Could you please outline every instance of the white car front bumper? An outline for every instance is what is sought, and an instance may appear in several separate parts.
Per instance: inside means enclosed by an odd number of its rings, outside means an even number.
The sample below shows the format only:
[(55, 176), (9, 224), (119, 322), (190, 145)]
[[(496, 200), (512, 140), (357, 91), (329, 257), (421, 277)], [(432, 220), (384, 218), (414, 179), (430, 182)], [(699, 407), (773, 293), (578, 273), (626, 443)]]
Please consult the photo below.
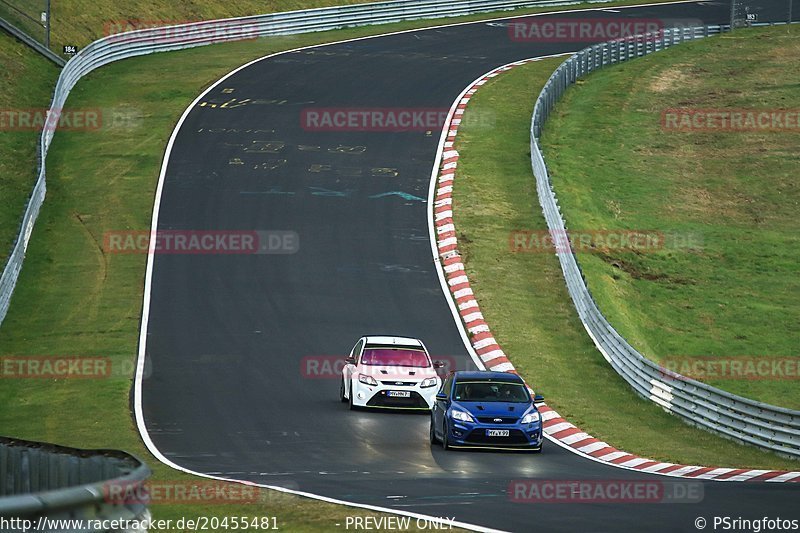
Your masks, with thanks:
[(352, 381), (352, 401), (354, 406), (388, 409), (407, 409), (430, 410), (434, 404), (435, 396), (441, 385), (440, 379), (436, 385), (424, 388), (420, 387), (421, 379), (410, 386), (411, 380), (405, 380), (406, 385), (399, 385), (391, 382), (385, 383), (378, 381), (377, 386), (364, 384), (354, 377)]

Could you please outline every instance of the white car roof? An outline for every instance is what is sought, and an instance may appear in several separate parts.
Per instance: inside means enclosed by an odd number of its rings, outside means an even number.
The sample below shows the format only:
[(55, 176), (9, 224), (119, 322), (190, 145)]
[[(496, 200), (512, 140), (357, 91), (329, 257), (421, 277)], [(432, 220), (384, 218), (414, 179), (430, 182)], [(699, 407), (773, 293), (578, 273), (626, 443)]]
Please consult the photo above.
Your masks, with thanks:
[(406, 337), (390, 336), (365, 336), (367, 345), (375, 344), (382, 345), (391, 345), (410, 346), (423, 347), (422, 342), (418, 339)]

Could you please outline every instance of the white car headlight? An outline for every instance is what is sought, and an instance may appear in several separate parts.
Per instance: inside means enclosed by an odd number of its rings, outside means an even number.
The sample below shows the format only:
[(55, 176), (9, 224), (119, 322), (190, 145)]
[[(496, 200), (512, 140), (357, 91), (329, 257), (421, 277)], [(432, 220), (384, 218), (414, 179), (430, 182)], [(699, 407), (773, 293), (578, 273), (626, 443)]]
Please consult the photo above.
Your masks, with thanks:
[(521, 420), (521, 424), (525, 424), (536, 423), (540, 421), (540, 413), (537, 411), (532, 411), (525, 415)]
[(465, 422), (474, 423), (474, 420), (470, 414), (466, 412), (459, 410), (451, 410), (451, 416), (453, 419)]
[(425, 379), (421, 382), (420, 387), (423, 388), (427, 388), (438, 385), (438, 378), (434, 377), (433, 377)]
[(378, 384), (376, 380), (371, 376), (366, 374), (359, 374), (359, 382), (371, 386), (377, 386)]

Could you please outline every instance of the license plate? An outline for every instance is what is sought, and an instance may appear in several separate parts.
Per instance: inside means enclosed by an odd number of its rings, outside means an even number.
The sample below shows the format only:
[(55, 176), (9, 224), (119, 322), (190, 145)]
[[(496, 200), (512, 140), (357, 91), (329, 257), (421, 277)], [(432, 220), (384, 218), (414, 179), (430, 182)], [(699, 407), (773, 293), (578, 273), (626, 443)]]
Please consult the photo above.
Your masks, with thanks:
[(509, 435), (509, 430), (489, 429), (487, 430), (486, 430), (488, 438), (489, 437), (508, 437)]
[(389, 397), (402, 398), (409, 398), (410, 396), (410, 391), (387, 391), (386, 395)]

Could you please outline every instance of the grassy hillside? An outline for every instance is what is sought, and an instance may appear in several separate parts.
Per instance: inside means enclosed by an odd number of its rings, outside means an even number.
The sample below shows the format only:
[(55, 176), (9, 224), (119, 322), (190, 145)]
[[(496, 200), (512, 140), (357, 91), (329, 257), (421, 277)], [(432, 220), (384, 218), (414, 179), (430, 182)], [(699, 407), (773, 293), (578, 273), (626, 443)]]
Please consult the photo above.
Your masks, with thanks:
[[(491, 80), (476, 93), (468, 107), (455, 144), (460, 156), (453, 194), (455, 226), (471, 285), (492, 333), (520, 373), (564, 417), (592, 435), (626, 451), (667, 462), (692, 464), (797, 470), (798, 463), (754, 447), (742, 445), (688, 425), (635, 394), (603, 358), (583, 328), (566, 287), (557, 256), (552, 253), (511, 253), (508, 237), (517, 230), (547, 231), (530, 166), (529, 126), (535, 98), (549, 75), (566, 58), (557, 58), (524, 65)], [(496, 128), (469, 118), (493, 115)]]
[[(371, 2), (376, 0), (239, 0), (235, 2), (184, 0), (61, 0), (51, 2), (51, 31), (52, 49), (60, 52), (63, 43), (81, 46), (107, 34), (109, 28), (176, 24), (185, 22), (242, 16), (282, 11)], [(42, 41), (45, 30), (37, 24), (39, 13), (45, 11), (45, 0), (5, 0), (0, 6), (0, 15)], [(20, 11), (35, 19), (35, 22), (21, 15)]]
[[(51, 29), (52, 49), (60, 54), (63, 44), (84, 45), (107, 34), (110, 28), (128, 25), (132, 27), (143, 24), (150, 25), (167, 25), (193, 21), (225, 18), (330, 6), (371, 3), (378, 0), (239, 0), (235, 2), (216, 0), (60, 0), (51, 2)], [(35, 24), (18, 16), (7, 4), (12, 4), (37, 19), (40, 11), (44, 10), (44, 0), (4, 0), (0, 5), (0, 15), (19, 24), (38, 37), (43, 34), (43, 30)], [(622, 0), (608, 6), (643, 3), (639, 0)], [(516, 13), (542, 11), (543, 7), (516, 11)], [(575, 5), (557, 8), (543, 8), (549, 10), (581, 7)], [(647, 3), (657, 3), (675, 0), (651, 0)]]
[(12, 120), (16, 123), (17, 112), (48, 109), (53, 87), (59, 70), (50, 62), (6, 34), (0, 33), (0, 108), (0, 184), (0, 265), (4, 265), (19, 228), (20, 218), (36, 178), (36, 162), (38, 131), (32, 130), (13, 131)]
[[(800, 97), (800, 69), (795, 68), (800, 51), (800, 26), (745, 30), (681, 46), (593, 74), (569, 90), (544, 129), (543, 148), (568, 226), (575, 230), (655, 230), (672, 237), (663, 248), (641, 252), (614, 250), (580, 253), (578, 259), (601, 310), (626, 339), (646, 355), (670, 367), (708, 369), (705, 381), (742, 395), (793, 408), (800, 408), (797, 368), (800, 336), (800, 217), (796, 216), (800, 199), (800, 136), (796, 117), (793, 128), (756, 131), (677, 131), (662, 127), (662, 113), (669, 108), (752, 110), (795, 109)], [(744, 362), (768, 360), (764, 373), (728, 372), (707, 362)], [(780, 375), (778, 361), (788, 361), (796, 371)]]
[(52, 34), (54, 43), (71, 43), (83, 45), (106, 34), (109, 27), (128, 22), (133, 26), (143, 23), (150, 25), (167, 25), (193, 21), (233, 17), (326, 6), (365, 3), (375, 0), (240, 0), (233, 2), (186, 0), (61, 0), (53, 3), (52, 14)]

